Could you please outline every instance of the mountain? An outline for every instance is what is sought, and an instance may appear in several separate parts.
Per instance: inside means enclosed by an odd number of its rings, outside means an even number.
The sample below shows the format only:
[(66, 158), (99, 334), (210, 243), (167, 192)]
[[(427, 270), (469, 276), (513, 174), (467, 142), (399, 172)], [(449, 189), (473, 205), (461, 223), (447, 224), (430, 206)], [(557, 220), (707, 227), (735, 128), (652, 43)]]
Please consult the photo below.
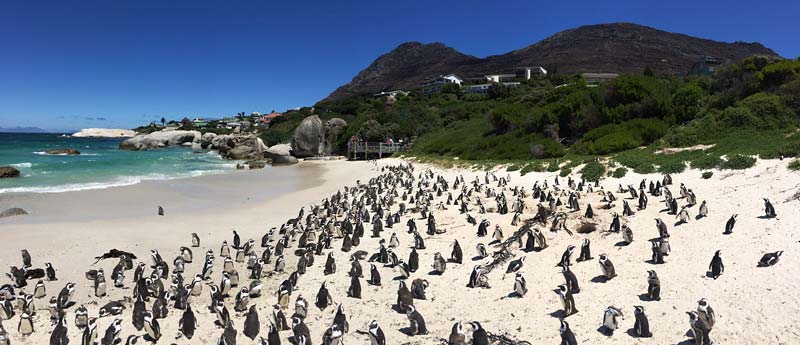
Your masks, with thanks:
[(45, 130), (37, 127), (0, 127), (0, 133), (47, 133), (49, 132)]
[(417, 42), (403, 43), (390, 52), (380, 56), (369, 66), (356, 75), (350, 82), (336, 89), (324, 100), (334, 100), (359, 93), (374, 93), (396, 89), (408, 89), (418, 86), (425, 80), (442, 74), (455, 73), (463, 78), (472, 78), (490, 74), (512, 71), (518, 66), (541, 66), (548, 70), (563, 73), (601, 72), (620, 73), (640, 73), (648, 67), (658, 74), (685, 75), (692, 66), (704, 56), (710, 56), (720, 59), (726, 64), (754, 55), (760, 55), (779, 58), (778, 54), (758, 43), (748, 43), (742, 42), (726, 43), (669, 32), (631, 23), (612, 23), (586, 26), (562, 31), (532, 45), (504, 54), (480, 58), (464, 54), (441, 43), (424, 44)]

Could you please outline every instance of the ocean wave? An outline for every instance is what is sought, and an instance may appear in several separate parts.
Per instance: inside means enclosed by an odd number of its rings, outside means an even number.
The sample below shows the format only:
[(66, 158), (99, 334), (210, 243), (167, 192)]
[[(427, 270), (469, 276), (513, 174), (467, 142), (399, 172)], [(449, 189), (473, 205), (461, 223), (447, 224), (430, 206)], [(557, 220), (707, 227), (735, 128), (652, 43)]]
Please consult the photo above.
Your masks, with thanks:
[[(45, 151), (34, 151), (33, 153), (38, 155), (53, 156), (72, 156), (70, 155), (65, 153), (61, 154), (50, 154)], [(93, 153), (82, 153), (79, 155), (75, 155), (78, 156), (98, 156), (101, 154)]]
[(9, 165), (18, 168), (30, 168), (32, 167), (32, 163), (28, 162), (22, 162), (24, 163), (11, 164)]
[(231, 170), (196, 170), (188, 173), (171, 175), (156, 173), (138, 176), (123, 176), (107, 182), (96, 182), (78, 183), (49, 186), (16, 187), (0, 189), (0, 194), (7, 193), (56, 193), (76, 191), (103, 189), (133, 185), (144, 181), (163, 180), (169, 180), (194, 177), (209, 175), (220, 174)]

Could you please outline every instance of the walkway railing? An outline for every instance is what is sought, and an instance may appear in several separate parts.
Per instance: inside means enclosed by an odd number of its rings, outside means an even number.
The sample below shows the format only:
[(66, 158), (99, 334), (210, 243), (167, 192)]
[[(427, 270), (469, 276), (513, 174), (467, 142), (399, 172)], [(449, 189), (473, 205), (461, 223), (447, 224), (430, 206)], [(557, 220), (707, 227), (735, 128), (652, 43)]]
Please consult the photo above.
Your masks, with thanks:
[(400, 143), (388, 144), (381, 142), (348, 142), (348, 158), (352, 160), (359, 159), (367, 159), (371, 156), (381, 158), (385, 155), (390, 155), (396, 152), (408, 151), (409, 145)]

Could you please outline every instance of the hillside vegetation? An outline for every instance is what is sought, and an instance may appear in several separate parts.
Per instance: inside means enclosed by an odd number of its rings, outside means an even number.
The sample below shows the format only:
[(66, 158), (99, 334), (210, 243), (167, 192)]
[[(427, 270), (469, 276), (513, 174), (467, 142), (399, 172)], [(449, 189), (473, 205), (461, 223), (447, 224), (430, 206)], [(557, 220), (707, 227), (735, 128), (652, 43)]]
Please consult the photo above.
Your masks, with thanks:
[[(648, 72), (636, 75), (622, 75), (617, 79), (601, 85), (589, 85), (578, 76), (553, 74), (544, 79), (532, 80), (516, 88), (494, 85), (486, 95), (465, 94), (455, 86), (433, 95), (422, 95), (416, 90), (393, 101), (366, 95), (348, 97), (341, 100), (320, 102), (313, 107), (287, 113), (284, 120), (261, 134), (267, 145), (287, 141), (303, 117), (313, 113), (324, 119), (342, 117), (350, 124), (340, 138), (339, 149), (344, 150), (347, 141), (353, 134), (372, 141), (388, 138), (414, 138), (413, 154), (431, 159), (455, 158), (476, 162), (511, 162), (518, 169), (536, 170), (548, 168), (554, 160), (558, 171), (562, 162), (572, 162), (573, 167), (594, 157), (612, 155), (612, 162), (639, 172), (677, 172), (689, 167), (700, 169), (740, 167), (747, 164), (736, 155), (758, 155), (764, 158), (800, 155), (800, 134), (796, 134), (800, 113), (800, 60), (774, 60), (762, 57), (751, 57), (718, 71), (713, 77), (694, 77), (682, 78), (654, 75)], [(702, 150), (686, 150), (667, 154), (657, 153), (667, 147), (688, 147), (701, 144), (713, 145)]]

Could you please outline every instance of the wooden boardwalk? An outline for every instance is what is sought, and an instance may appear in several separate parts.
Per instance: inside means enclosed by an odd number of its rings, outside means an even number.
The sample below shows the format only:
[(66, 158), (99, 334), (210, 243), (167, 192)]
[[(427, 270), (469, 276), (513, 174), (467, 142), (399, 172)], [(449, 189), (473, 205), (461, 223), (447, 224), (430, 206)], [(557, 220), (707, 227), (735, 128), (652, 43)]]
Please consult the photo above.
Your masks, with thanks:
[(397, 143), (391, 144), (387, 144), (380, 142), (348, 142), (348, 159), (353, 160), (375, 158), (381, 158), (392, 154), (396, 152), (403, 152), (408, 150), (409, 146), (410, 145)]

